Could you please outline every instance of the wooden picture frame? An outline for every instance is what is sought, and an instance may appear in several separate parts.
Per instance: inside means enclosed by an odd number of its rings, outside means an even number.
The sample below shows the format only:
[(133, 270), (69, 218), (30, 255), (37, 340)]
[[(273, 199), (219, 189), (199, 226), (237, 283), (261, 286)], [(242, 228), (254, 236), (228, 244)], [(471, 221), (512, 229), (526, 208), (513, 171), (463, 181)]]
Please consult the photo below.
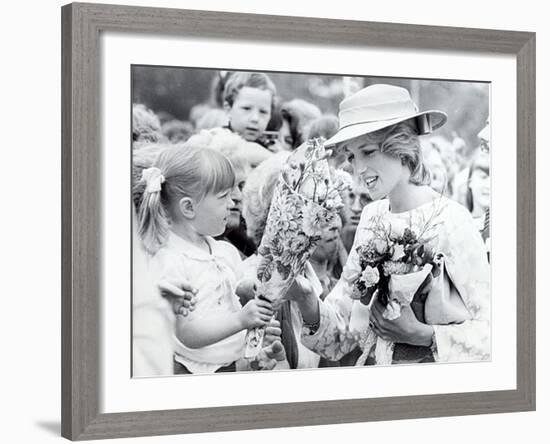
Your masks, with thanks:
[[(62, 7), (62, 347), (62, 436), (75, 440), (284, 427), (535, 410), (535, 33), (307, 18), (75, 3)], [(372, 46), (506, 54), (515, 56), (517, 61), (517, 386), (516, 390), (326, 401), (118, 413), (99, 412), (100, 259), (101, 255), (100, 202), (101, 161), (100, 156), (100, 54), (99, 35), (105, 31), (166, 34), (188, 36), (205, 36), (228, 39), (245, 36), (256, 41), (279, 41), (287, 43), (315, 43), (321, 45)]]

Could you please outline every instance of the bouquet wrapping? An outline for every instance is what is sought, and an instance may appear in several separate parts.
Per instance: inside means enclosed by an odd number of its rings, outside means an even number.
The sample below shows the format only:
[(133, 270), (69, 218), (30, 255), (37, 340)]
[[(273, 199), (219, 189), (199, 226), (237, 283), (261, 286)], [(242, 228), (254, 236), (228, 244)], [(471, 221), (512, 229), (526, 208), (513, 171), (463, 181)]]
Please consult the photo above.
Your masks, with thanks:
[[(353, 305), (362, 304), (369, 307), (376, 300), (385, 307), (383, 317), (389, 320), (394, 320), (400, 317), (402, 307), (410, 304), (417, 293), (424, 294), (430, 290), (433, 279), (440, 274), (442, 255), (434, 253), (431, 243), (435, 239), (434, 230), (438, 224), (433, 223), (439, 210), (437, 208), (431, 218), (415, 230), (412, 226), (412, 222), (405, 228), (388, 225), (380, 218), (371, 218), (367, 237), (355, 249), (358, 256), (358, 269), (348, 272), (347, 281), (351, 286), (350, 297), (355, 300)], [(350, 323), (350, 331), (358, 336), (363, 352), (357, 363), (358, 366), (364, 365), (374, 346), (375, 365), (388, 365), (392, 363), (394, 348), (394, 343), (377, 336), (369, 324), (370, 311), (354, 308), (352, 312)]]
[[(328, 154), (320, 140), (315, 139), (307, 142), (289, 156), (277, 183), (269, 211), (265, 228), (258, 252), (260, 258), (257, 273), (258, 282), (255, 297), (266, 299), (272, 303), (275, 310), (279, 308), (296, 276), (303, 271), (305, 265), (321, 238), (321, 233), (335, 223), (338, 214), (337, 210), (342, 206), (340, 190), (347, 185), (337, 174), (334, 181), (331, 176), (326, 158)], [(261, 348), (264, 332), (264, 328), (256, 328), (247, 332), (245, 358), (254, 358)]]
[[(430, 274), (433, 268), (432, 264), (427, 264), (419, 271), (401, 275), (397, 274), (391, 275), (389, 279), (389, 298), (382, 316), (386, 319), (391, 320), (399, 318), (401, 314), (401, 307), (410, 304), (415, 294)], [(357, 365), (364, 365), (365, 360), (373, 346), (375, 346), (374, 353), (376, 365), (391, 365), (394, 348), (394, 343), (377, 336), (371, 328), (368, 328), (366, 337), (363, 342), (363, 348), (364, 352)]]

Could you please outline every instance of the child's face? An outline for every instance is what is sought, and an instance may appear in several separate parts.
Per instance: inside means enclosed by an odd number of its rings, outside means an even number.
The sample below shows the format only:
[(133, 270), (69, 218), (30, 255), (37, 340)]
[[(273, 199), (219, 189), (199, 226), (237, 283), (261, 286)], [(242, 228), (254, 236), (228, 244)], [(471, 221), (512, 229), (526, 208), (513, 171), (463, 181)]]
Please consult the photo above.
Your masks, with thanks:
[(217, 193), (209, 193), (200, 201), (195, 206), (195, 217), (193, 220), (193, 224), (196, 231), (203, 236), (217, 236), (223, 234), (225, 230), (229, 215), (229, 209), (235, 205), (231, 197), (231, 189)]
[(245, 139), (249, 141), (256, 141), (263, 133), (267, 126), (271, 116), (272, 94), (270, 91), (246, 86), (240, 89), (231, 107), (226, 103), (225, 108), (228, 113), (231, 128)]

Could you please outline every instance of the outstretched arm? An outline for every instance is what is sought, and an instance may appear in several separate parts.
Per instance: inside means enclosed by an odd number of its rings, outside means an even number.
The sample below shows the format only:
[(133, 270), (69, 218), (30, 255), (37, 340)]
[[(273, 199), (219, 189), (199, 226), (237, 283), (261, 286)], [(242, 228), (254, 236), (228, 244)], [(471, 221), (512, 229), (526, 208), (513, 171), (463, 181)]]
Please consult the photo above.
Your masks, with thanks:
[[(308, 278), (308, 273), (315, 273), (306, 269), (306, 277), (298, 276), (295, 282), (287, 294), (287, 298), (294, 300), (300, 309), (304, 325), (302, 331), (301, 342), (308, 348), (323, 357), (330, 360), (338, 360), (350, 352), (358, 345), (356, 339), (349, 330), (349, 325), (352, 309), (352, 301), (348, 294), (347, 282), (342, 278), (325, 300), (321, 301), (314, 291)], [(351, 255), (348, 261), (353, 260)]]
[(202, 317), (196, 317), (191, 314), (186, 317), (179, 315), (176, 322), (176, 336), (183, 344), (190, 348), (201, 348), (218, 342), (242, 330), (263, 326), (267, 324), (273, 315), (271, 305), (267, 301), (259, 300), (250, 300), (240, 311), (233, 313), (222, 313), (210, 316)]

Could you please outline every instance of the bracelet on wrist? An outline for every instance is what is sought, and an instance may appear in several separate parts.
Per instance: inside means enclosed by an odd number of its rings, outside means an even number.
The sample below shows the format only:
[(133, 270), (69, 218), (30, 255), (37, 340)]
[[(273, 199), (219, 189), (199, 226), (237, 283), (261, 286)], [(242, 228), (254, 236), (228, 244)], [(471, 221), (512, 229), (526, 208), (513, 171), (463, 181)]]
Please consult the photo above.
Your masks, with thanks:
[(310, 335), (314, 335), (318, 330), (320, 326), (320, 322), (318, 321), (314, 323), (306, 323), (304, 320), (303, 327), (305, 329), (306, 329), (308, 334)]

